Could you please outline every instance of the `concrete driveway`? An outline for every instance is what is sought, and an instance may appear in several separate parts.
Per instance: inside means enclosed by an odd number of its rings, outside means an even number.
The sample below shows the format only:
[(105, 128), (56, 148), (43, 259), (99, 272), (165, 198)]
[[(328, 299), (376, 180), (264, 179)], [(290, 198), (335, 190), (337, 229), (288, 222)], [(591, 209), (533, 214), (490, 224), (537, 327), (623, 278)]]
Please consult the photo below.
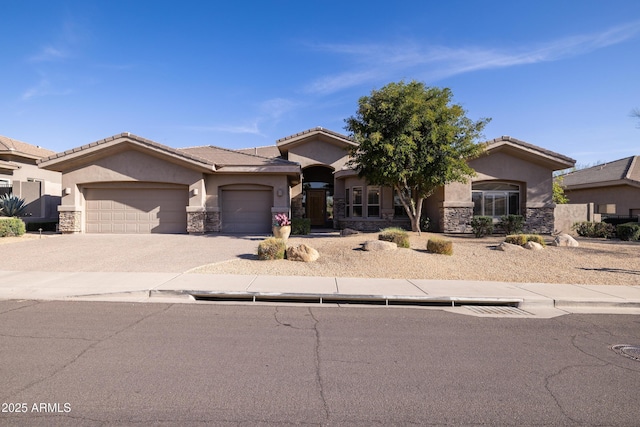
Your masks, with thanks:
[(0, 246), (1, 258), (0, 270), (11, 271), (93, 272), (161, 272), (182, 273), (199, 266), (254, 255), (257, 251), (257, 246), (264, 236), (220, 235), (172, 235), (162, 234), (140, 235), (96, 235), (52, 235), (8, 244)]

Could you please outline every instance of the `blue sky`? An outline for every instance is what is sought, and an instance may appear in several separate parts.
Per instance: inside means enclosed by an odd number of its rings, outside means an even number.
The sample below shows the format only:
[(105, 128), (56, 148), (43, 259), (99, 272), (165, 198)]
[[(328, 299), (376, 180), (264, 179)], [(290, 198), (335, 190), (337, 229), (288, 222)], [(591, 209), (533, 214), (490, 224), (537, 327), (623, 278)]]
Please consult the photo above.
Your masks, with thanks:
[(0, 28), (0, 134), (59, 152), (126, 131), (176, 148), (201, 145), (241, 148), (274, 144), (277, 139), (317, 126), (344, 133), (344, 119), (356, 113), (358, 98), (393, 81), (418, 79), (428, 85), (452, 88), (456, 102), (462, 104), (471, 118), (492, 117), (484, 132), (486, 139), (507, 135), (568, 155), (584, 165), (640, 154), (640, 120), (629, 116), (633, 108), (640, 108), (640, 2), (636, 1), (404, 1), (175, 1), (59, 1), (0, 0), (3, 24)]

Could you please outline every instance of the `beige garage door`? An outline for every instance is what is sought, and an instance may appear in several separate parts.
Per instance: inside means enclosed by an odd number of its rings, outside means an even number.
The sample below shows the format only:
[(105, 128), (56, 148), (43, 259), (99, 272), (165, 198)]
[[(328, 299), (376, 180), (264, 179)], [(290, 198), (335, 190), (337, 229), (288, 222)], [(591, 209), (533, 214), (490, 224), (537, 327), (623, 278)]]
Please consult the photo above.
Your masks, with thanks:
[(180, 189), (174, 188), (89, 188), (85, 190), (86, 210), (86, 233), (122, 233), (137, 234), (160, 233), (186, 233), (186, 207), (188, 203), (188, 191), (186, 187)]
[(273, 197), (271, 190), (223, 190), (222, 193), (221, 211), (222, 231), (233, 233), (268, 233), (271, 229), (271, 209)]

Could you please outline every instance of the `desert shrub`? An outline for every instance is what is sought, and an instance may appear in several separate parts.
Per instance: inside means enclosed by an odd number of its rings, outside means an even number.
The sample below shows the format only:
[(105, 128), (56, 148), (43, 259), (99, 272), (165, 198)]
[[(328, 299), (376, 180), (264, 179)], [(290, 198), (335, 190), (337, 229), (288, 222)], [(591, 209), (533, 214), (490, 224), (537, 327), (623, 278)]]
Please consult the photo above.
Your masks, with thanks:
[(306, 218), (291, 218), (291, 224), (292, 230), (291, 234), (296, 235), (306, 235), (310, 234), (311, 226), (310, 219)]
[(17, 217), (21, 215), (25, 212), (27, 207), (24, 199), (19, 198), (19, 197), (12, 194), (5, 194), (0, 197), (0, 216)]
[(542, 245), (542, 246), (546, 246), (544, 239), (542, 236), (534, 234), (515, 234), (513, 235), (507, 235), (505, 239), (506, 243), (514, 244), (522, 246), (523, 245), (530, 241), (538, 243)]
[(492, 234), (494, 226), (493, 223), (493, 218), (488, 216), (474, 216), (471, 222), (472, 231), (477, 238)]
[(523, 233), (522, 232), (524, 225), (524, 217), (520, 215), (505, 215), (500, 217), (500, 221), (498, 225), (503, 228), (507, 235)]
[(53, 232), (57, 231), (57, 228), (58, 222), (53, 221), (55, 222), (32, 222), (26, 223), (26, 230), (28, 231), (35, 232), (39, 231), (40, 228), (42, 228), (42, 231), (53, 231)]
[(432, 253), (451, 255), (453, 254), (453, 241), (437, 238), (430, 238), (427, 243), (427, 250)]
[(396, 243), (398, 247), (405, 248), (409, 248), (410, 246), (408, 233), (404, 229), (397, 227), (392, 227), (381, 230), (378, 239), (381, 240)]
[(583, 222), (577, 222), (572, 225), (572, 229), (576, 231), (579, 236), (593, 238), (611, 238), (615, 233), (615, 227), (611, 224), (603, 222), (589, 222), (585, 221)]
[(21, 219), (13, 217), (8, 218), (0, 218), (0, 237), (22, 236), (25, 232), (25, 223)]
[(258, 259), (263, 260), (269, 260), (284, 259), (286, 250), (286, 245), (284, 240), (282, 239), (272, 237), (264, 240), (259, 244), (258, 249)]
[(636, 240), (640, 240), (640, 223), (633, 223), (629, 223), (621, 224), (616, 227), (616, 231), (617, 237), (621, 240), (627, 241)]

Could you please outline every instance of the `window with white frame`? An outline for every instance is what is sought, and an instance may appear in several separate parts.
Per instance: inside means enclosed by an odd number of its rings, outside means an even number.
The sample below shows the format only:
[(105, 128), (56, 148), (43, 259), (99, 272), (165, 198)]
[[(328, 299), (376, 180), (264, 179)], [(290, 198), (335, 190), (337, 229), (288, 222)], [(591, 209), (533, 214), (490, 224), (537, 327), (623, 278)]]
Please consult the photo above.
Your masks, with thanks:
[(376, 187), (367, 187), (367, 217), (380, 217), (380, 187), (374, 186)]
[(363, 217), (363, 187), (352, 187), (352, 217)]
[(488, 216), (496, 218), (505, 215), (520, 215), (520, 185), (501, 182), (480, 182), (472, 184), (472, 200), (474, 204), (473, 212), (475, 216)]

